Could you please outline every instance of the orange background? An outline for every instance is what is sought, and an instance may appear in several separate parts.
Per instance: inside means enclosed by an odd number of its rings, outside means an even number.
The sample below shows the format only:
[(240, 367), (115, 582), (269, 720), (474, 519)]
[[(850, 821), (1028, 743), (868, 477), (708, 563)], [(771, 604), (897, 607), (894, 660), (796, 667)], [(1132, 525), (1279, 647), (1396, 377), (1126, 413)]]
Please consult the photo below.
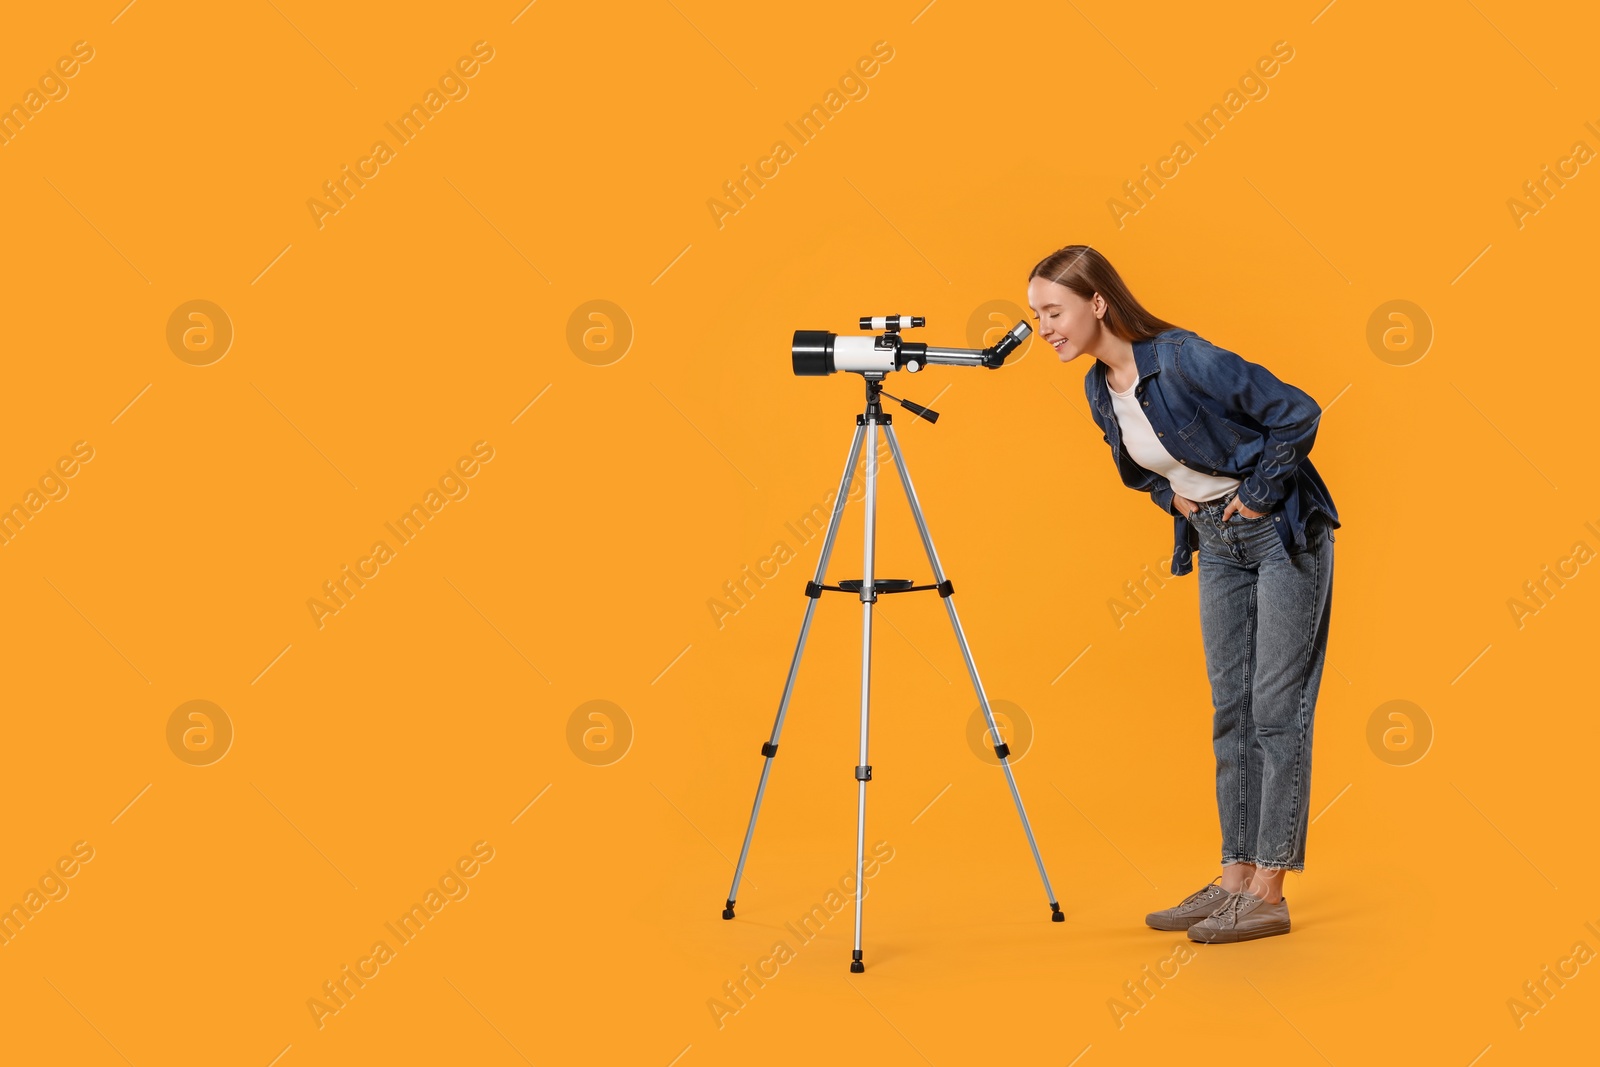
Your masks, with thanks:
[[(1586, 6), (1298, 4), (824, 4), (770, 11), (732, 3), (341, 5), (108, 2), (13, 11), (0, 44), (0, 101), (19, 101), (81, 39), (94, 54), (0, 151), (7, 219), (0, 503), (19, 503), (79, 440), (94, 453), (0, 552), (7, 700), (0, 903), (19, 901), (81, 840), (94, 854), (0, 951), (7, 1061), (109, 1064), (581, 1063), (1129, 1063), (1263, 1053), (1285, 1062), (1552, 1063), (1591, 1056), (1600, 979), (1586, 965), (1520, 1027), (1506, 1001), (1600, 933), (1600, 867), (1594, 855), (1592, 654), (1600, 499), (1584, 397), (1597, 382), (1580, 315), (1591, 302), (1598, 189), (1587, 165), (1521, 226), (1506, 203), (1600, 125)], [(1101, 247), (1151, 310), (1267, 367), (1330, 406), (1313, 455), (1341, 511), (1332, 634), (1318, 717), (1307, 873), (1288, 878), (1295, 933), (1243, 946), (1202, 946), (1155, 995), (1119, 1019), (1109, 1002), (1187, 942), (1141, 923), (1212, 877), (1217, 854), (1208, 696), (1193, 577), (1170, 578), (1118, 624), (1110, 604), (1146, 568), (1166, 576), (1172, 522), (1121, 484), (1082, 399), (1087, 358), (1063, 368), (1041, 344), (998, 374), (952, 367), (895, 376), (888, 388), (941, 410), (938, 426), (895, 420), (986, 684), (1035, 734), (1016, 772), (1068, 922), (1053, 926), (1002, 778), (965, 740), (975, 702), (936, 597), (888, 598), (877, 634), (868, 837), (894, 850), (869, 884), (865, 975), (849, 976), (850, 910), (802, 945), (785, 931), (853, 865), (859, 610), (844, 596), (821, 603), (735, 922), (719, 918), (820, 541), (812, 540), (719, 629), (709, 605), (836, 484), (861, 396), (857, 378), (795, 379), (787, 350), (796, 327), (850, 332), (859, 314), (921, 313), (928, 343), (969, 345), (968, 319), (990, 300), (1023, 305), (1029, 266), (1072, 241)], [(480, 40), (494, 57), (320, 229), (307, 205)], [(481, 440), (494, 457), (320, 629), (307, 606)], [(339, 1012), (317, 1019), (307, 1006), (481, 840), (494, 856)], [(213, 301), (234, 329), (223, 358), (197, 367), (167, 344), (168, 318), (188, 300)], [(168, 745), (168, 720), (192, 699), (217, 705), (235, 734), (223, 759), (197, 767)], [(1420, 307), (1435, 335), (1421, 360), (1383, 358), (1366, 341), (1374, 309), (1400, 298)], [(1209, 145), (1185, 130), (1281, 40), (1294, 54)], [(879, 575), (928, 578), (897, 483), (884, 478)], [(894, 53), (809, 144), (786, 130), (882, 40)], [(632, 741), (613, 763), (569, 742), (568, 720), (592, 700), (613, 702)], [(1368, 742), (1369, 720), (1389, 700), (1411, 701), (1434, 736), (1421, 760)], [(1195, 157), (1121, 227), (1106, 202), (1183, 137)], [(706, 203), (783, 139), (794, 156), (720, 228)], [(782, 938), (794, 957), (720, 1026), (710, 1003)], [(592, 299), (615, 303), (634, 336), (621, 358), (602, 333), (572, 347), (568, 320)], [(1507, 603), (1581, 543), (1575, 577), (1520, 624)], [(850, 508), (829, 578), (860, 575), (860, 508)]]

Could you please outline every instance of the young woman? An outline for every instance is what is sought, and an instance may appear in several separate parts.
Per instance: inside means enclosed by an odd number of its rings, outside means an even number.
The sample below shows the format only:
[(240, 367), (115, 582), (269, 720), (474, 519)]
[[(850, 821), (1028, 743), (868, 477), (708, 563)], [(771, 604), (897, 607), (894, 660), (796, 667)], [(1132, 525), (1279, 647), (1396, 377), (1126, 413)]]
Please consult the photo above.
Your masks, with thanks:
[(1285, 871), (1303, 871), (1308, 819), (1314, 710), (1323, 668), (1330, 619), (1334, 529), (1341, 527), (1329, 493), (1308, 458), (1322, 412), (1313, 398), (1262, 367), (1148, 313), (1106, 259), (1091, 247), (1071, 244), (1047, 256), (1029, 274), (1028, 297), (1041, 337), (1067, 363), (1086, 353), (1095, 358), (1084, 379), (1089, 406), (1125, 485), (1148, 493), (1157, 506), (1174, 516), (1173, 576), (1190, 573), (1198, 549), (1201, 629), (1212, 695), (1217, 804), (1222, 838), (1220, 878), (1145, 921), (1156, 930), (1187, 930), (1191, 940), (1209, 943), (1241, 941), (1289, 932), (1290, 923), (1282, 886)]

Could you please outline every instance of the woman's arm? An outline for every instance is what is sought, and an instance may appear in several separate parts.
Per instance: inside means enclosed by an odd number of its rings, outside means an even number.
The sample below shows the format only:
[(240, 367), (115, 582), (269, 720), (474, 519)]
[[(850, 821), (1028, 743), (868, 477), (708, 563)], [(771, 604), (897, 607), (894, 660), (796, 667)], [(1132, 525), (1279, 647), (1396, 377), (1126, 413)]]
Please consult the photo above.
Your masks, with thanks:
[(1153, 472), (1151, 477), (1155, 479), (1154, 486), (1149, 491), (1151, 497), (1155, 504), (1169, 514), (1177, 515), (1172, 506), (1174, 492), (1168, 479)]
[(1223, 408), (1217, 414), (1242, 413), (1268, 430), (1260, 461), (1236, 491), (1239, 501), (1253, 512), (1268, 512), (1287, 495), (1288, 484), (1297, 466), (1310, 453), (1321, 417), (1321, 408), (1308, 393), (1277, 378), (1271, 371), (1192, 334), (1184, 339), (1174, 359), (1182, 380), (1194, 390), (1218, 403)]

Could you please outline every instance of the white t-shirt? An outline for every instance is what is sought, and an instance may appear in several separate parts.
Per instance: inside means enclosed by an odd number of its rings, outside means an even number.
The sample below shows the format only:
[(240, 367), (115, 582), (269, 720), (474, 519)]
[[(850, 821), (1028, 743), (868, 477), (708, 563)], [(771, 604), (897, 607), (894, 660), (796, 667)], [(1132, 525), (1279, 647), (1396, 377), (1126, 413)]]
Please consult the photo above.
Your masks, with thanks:
[(1123, 394), (1110, 387), (1109, 378), (1106, 383), (1113, 399), (1114, 411), (1120, 428), (1123, 448), (1137, 464), (1167, 478), (1176, 493), (1196, 502), (1213, 500), (1240, 485), (1242, 480), (1232, 477), (1211, 475), (1180, 462), (1172, 456), (1160, 442), (1135, 394), (1137, 381)]

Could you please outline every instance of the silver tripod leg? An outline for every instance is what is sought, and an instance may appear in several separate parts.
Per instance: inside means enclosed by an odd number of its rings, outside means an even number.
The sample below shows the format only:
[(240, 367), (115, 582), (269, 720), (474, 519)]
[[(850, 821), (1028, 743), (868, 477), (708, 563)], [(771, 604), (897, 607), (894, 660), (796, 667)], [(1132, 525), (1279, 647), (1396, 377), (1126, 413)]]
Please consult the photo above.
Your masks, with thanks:
[(858, 784), (857, 848), (855, 875), (854, 940), (850, 971), (854, 973), (864, 973), (862, 946), (862, 912), (865, 827), (866, 786), (871, 777), (868, 749), (871, 662), (872, 609), (876, 596), (874, 585), (874, 562), (878, 445), (876, 405), (872, 405), (864, 418), (868, 446), (864, 474), (865, 482), (863, 550), (863, 576), (860, 593), (862, 604), (862, 640), (859, 754), (855, 774)]
[(972, 683), (979, 699), (1000, 763), (1004, 772), (1051, 907), (1052, 921), (1061, 922), (1065, 921), (1047, 875), (1009, 760), (1009, 750), (1003, 742), (957, 613), (950, 587), (935, 548), (892, 425), (886, 423), (883, 429), (932, 568), (935, 582), (941, 587), (940, 594), (944, 602)]
[(797, 644), (788, 673), (770, 739), (762, 747), (762, 754), (765, 758), (752, 811), (723, 914), (725, 920), (734, 918), (734, 906), (750, 849), (757, 820), (796, 681), (797, 674), (832, 551), (866, 430), (865, 424), (858, 423), (833, 508), (814, 578), (807, 591), (808, 600)]

